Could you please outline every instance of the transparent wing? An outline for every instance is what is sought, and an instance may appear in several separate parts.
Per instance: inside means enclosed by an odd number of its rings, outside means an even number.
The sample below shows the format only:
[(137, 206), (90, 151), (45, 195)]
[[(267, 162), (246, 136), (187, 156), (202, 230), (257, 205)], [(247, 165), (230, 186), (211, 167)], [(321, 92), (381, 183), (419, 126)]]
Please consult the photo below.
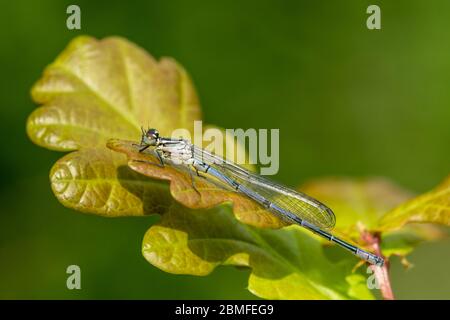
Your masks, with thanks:
[(314, 224), (320, 228), (331, 229), (335, 226), (335, 216), (332, 210), (317, 200), (307, 195), (273, 182), (259, 175), (250, 172), (242, 167), (198, 147), (193, 146), (193, 154), (195, 159), (207, 164), (249, 189), (257, 193), (281, 208), (294, 214), (302, 219)]

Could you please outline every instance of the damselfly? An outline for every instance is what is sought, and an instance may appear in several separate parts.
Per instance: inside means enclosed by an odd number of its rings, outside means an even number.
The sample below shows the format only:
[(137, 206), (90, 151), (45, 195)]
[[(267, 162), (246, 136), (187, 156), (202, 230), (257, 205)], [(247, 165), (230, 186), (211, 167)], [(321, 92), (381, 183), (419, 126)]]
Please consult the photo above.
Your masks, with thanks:
[(348, 250), (360, 258), (372, 264), (380, 266), (384, 264), (383, 258), (359, 248), (335, 236), (324, 230), (331, 230), (335, 224), (335, 216), (332, 210), (322, 203), (307, 195), (280, 185), (249, 171), (234, 163), (194, 145), (187, 140), (161, 137), (156, 129), (143, 130), (139, 151), (142, 152), (152, 146), (160, 162), (155, 165), (163, 166), (167, 163), (174, 163), (181, 164), (187, 167), (191, 177), (193, 187), (196, 191), (192, 168), (196, 171), (197, 175), (201, 172), (212, 176), (236, 191), (250, 198), (285, 221), (297, 224)]

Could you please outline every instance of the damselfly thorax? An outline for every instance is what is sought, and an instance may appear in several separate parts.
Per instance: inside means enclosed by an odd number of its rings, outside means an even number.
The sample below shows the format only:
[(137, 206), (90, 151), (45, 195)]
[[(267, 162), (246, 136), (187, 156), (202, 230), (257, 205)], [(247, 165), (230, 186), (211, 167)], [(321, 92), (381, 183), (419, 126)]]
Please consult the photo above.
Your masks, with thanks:
[(186, 140), (169, 140), (162, 138), (159, 142), (155, 149), (156, 152), (160, 152), (163, 158), (176, 163), (188, 165), (193, 165), (195, 161), (194, 156), (194, 149), (192, 144)]

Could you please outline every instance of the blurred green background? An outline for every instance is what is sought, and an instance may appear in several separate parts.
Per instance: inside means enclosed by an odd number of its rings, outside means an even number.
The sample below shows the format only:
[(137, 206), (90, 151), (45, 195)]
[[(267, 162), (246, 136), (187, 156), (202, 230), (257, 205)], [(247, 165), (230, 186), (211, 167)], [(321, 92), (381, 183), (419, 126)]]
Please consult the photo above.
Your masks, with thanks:
[[(207, 278), (166, 274), (147, 263), (140, 253), (141, 240), (146, 230), (157, 218), (132, 218), (108, 219), (76, 213), (61, 206), (50, 190), (48, 173), (52, 165), (63, 154), (36, 147), (25, 136), (26, 117), (35, 107), (28, 92), (45, 67), (59, 54), (72, 38), (80, 34), (88, 34), (99, 38), (111, 35), (125, 36), (157, 57), (172, 56), (185, 66), (192, 76), (201, 100), (205, 121), (227, 128), (280, 128), (280, 171), (276, 179), (288, 185), (295, 186), (310, 178), (329, 175), (362, 176), (384, 176), (415, 192), (424, 192), (439, 183), (450, 171), (450, 1), (361, 1), (195, 1), (44, 1), (2, 1), (0, 37), (2, 42), (0, 53), (2, 98), (0, 136), (2, 146), (0, 192), (0, 298), (255, 298), (245, 290), (249, 271), (220, 267)], [(450, 241), (422, 245), (409, 257), (416, 267), (405, 273), (397, 259), (392, 263), (392, 278), (394, 291), (398, 298), (450, 298)], [(66, 6), (76, 3), (82, 8), (82, 31), (71, 31), (66, 28)], [(382, 11), (382, 31), (371, 31), (366, 28), (366, 9), (369, 4), (379, 4)], [(66, 290), (66, 266), (78, 264), (82, 271), (82, 290)]]

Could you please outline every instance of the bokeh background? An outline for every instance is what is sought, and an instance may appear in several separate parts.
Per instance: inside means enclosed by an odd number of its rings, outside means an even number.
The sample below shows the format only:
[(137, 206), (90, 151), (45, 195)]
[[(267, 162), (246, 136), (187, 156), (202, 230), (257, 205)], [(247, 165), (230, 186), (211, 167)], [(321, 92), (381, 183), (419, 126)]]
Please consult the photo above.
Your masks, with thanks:
[[(48, 175), (51, 165), (63, 154), (36, 147), (25, 136), (26, 117), (35, 107), (29, 96), (30, 88), (42, 71), (76, 35), (86, 34), (101, 38), (110, 35), (125, 36), (157, 57), (172, 56), (185, 66), (195, 82), (202, 104), (205, 121), (227, 128), (280, 128), (280, 172), (275, 179), (295, 187), (309, 178), (332, 175), (388, 177), (407, 189), (420, 193), (429, 190), (450, 172), (450, 0), (409, 1), (333, 1), (181, 1), (20, 1), (3, 2), (0, 11), (1, 114), (0, 137), (1, 146), (0, 169), (0, 298), (55, 298), (59, 299), (104, 298), (255, 298), (245, 288), (249, 272), (221, 266), (207, 278), (166, 274), (147, 263), (140, 253), (142, 237), (150, 225), (156, 221), (156, 217), (108, 219), (76, 213), (60, 205), (50, 190)], [(393, 289), (398, 298), (450, 298), (450, 242), (423, 244), (409, 257), (416, 267), (406, 272), (395, 258), (392, 269)], [(369, 4), (379, 4), (382, 11), (382, 31), (371, 31), (366, 28), (366, 9)], [(82, 31), (71, 31), (66, 28), (66, 9), (69, 4), (79, 4), (82, 14)], [(82, 271), (82, 290), (66, 290), (66, 266), (78, 264)]]

